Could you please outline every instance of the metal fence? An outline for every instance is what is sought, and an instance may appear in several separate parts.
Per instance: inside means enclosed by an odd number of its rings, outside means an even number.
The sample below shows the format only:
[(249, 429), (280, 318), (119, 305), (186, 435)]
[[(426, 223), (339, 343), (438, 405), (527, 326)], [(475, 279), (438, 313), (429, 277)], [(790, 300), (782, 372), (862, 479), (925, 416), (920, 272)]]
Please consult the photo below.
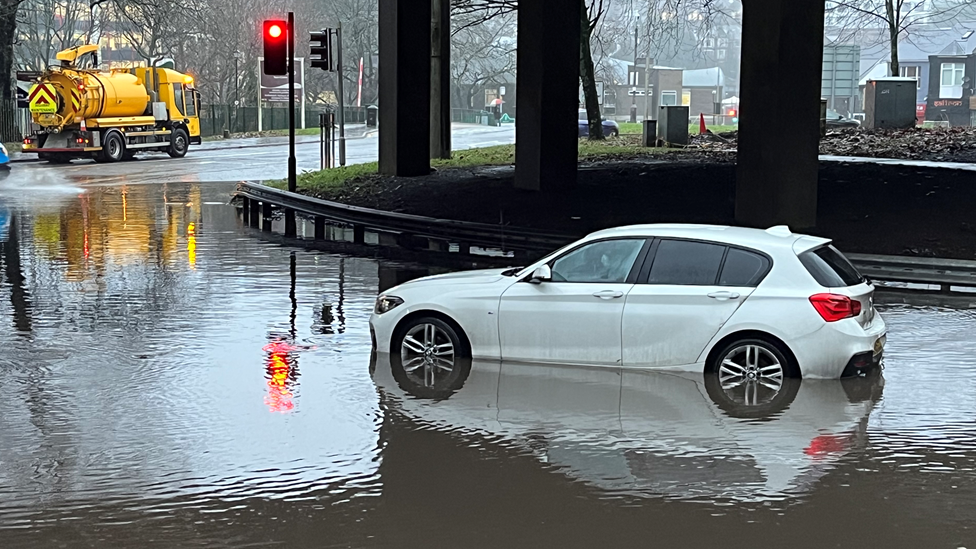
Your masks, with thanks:
[[(214, 105), (202, 104), (200, 113), (201, 123), (201, 133), (204, 137), (222, 134), (225, 130), (235, 133), (258, 132), (258, 112), (257, 107), (236, 107), (229, 105)], [(287, 105), (279, 107), (263, 107), (262, 112), (262, 131), (288, 130), (289, 116)], [(319, 126), (319, 114), (323, 112), (334, 112), (334, 108), (319, 106), (306, 106), (305, 121), (305, 128), (314, 128)], [(345, 107), (345, 124), (362, 124), (366, 122), (366, 107)], [(301, 111), (299, 106), (296, 110), (296, 117), (301, 117)], [(301, 128), (300, 120), (296, 121)]]
[(25, 122), (24, 116), (27, 110), (17, 108), (17, 99), (4, 100), (0, 99), (0, 142), (10, 143), (20, 141), (29, 128), (29, 115)]

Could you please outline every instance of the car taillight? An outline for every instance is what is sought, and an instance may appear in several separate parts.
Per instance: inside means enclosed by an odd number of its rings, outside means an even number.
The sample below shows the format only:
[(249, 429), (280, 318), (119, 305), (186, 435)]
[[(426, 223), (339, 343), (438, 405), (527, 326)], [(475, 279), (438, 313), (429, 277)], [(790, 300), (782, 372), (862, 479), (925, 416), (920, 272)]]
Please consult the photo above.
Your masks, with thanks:
[(835, 322), (847, 318), (857, 317), (861, 311), (861, 303), (846, 296), (834, 294), (825, 293), (815, 295), (810, 297), (810, 301), (814, 307), (824, 320), (828, 322)]

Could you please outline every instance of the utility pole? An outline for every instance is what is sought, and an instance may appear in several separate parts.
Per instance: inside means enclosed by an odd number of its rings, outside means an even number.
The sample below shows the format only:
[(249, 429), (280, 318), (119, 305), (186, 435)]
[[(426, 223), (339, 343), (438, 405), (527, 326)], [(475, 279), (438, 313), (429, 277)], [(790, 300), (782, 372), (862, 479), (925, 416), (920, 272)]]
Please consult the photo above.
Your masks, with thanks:
[[(289, 85), (288, 89), (289, 95), (289, 147), (288, 170), (288, 192), (297, 192), (297, 175), (295, 145), (295, 50), (294, 27), (294, 13), (289, 11), (287, 29), (288, 38), (288, 69)], [(285, 237), (295, 237), (297, 232), (295, 213), (294, 210), (286, 209), (285, 222)]]
[(628, 76), (632, 101), (630, 112), (630, 123), (636, 123), (637, 112), (636, 97), (638, 79), (637, 65), (638, 55), (639, 33), (640, 19), (637, 15), (637, 21), (635, 25), (634, 40), (634, 52), (632, 74)]
[(341, 22), (339, 22), (336, 29), (337, 43), (337, 72), (338, 110), (339, 140), (339, 166), (345, 166), (346, 162), (346, 150), (344, 126), (344, 104), (343, 81), (342, 42), (342, 31)]

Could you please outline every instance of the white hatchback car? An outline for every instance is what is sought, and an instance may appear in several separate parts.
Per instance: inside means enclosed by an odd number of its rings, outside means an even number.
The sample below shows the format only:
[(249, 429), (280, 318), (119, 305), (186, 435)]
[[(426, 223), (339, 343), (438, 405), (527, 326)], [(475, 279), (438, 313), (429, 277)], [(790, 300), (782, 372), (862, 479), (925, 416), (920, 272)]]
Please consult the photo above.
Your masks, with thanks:
[(873, 287), (827, 239), (794, 234), (784, 226), (766, 230), (704, 225), (646, 225), (611, 229), (594, 233), (525, 268), (462, 272), (418, 279), (390, 289), (378, 297), (370, 323), (375, 350), (396, 355), (406, 372), (429, 371), (432, 378), (450, 371), (457, 356), (520, 362), (595, 365), (717, 373), (724, 386), (748, 384), (778, 390), (785, 377), (839, 378), (875, 368), (880, 363), (886, 338), (886, 325), (873, 306)]

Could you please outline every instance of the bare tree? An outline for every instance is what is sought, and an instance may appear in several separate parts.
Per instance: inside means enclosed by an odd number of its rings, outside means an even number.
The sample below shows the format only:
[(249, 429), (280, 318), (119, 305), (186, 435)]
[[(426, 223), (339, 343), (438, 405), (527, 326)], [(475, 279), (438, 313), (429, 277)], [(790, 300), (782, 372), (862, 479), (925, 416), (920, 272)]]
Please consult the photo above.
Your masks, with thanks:
[(78, 45), (78, 37), (83, 33), (83, 27), (89, 27), (88, 23), (90, 12), (87, 0), (24, 0), (18, 15), (19, 39), (15, 45), (14, 52), (17, 66), (29, 70), (40, 70), (45, 69), (56, 52)]
[(890, 76), (900, 76), (899, 53), (899, 41), (933, 28), (943, 31), (943, 26), (964, 15), (976, 15), (972, 2), (965, 0), (827, 0), (828, 28), (835, 27), (840, 40), (855, 38), (862, 42), (886, 41), (890, 50)]
[(471, 102), (477, 90), (485, 84), (498, 81), (508, 75), (515, 73), (516, 61), (515, 23), (514, 14), (510, 12), (482, 21), (475, 25), (469, 24), (472, 19), (479, 19), (478, 15), (464, 14), (454, 16), (452, 26), (454, 27), (452, 41), (451, 71), (455, 93), (454, 104), (468, 108), (475, 107)]
[(591, 36), (595, 28), (605, 12), (604, 0), (592, 0), (589, 8), (584, 0), (580, 0), (581, 5), (580, 18), (581, 16), (580, 27), (581, 36), (580, 47), (580, 78), (582, 83), (585, 107), (587, 112), (588, 126), (588, 139), (593, 140), (601, 140), (605, 139), (603, 128), (591, 46)]

